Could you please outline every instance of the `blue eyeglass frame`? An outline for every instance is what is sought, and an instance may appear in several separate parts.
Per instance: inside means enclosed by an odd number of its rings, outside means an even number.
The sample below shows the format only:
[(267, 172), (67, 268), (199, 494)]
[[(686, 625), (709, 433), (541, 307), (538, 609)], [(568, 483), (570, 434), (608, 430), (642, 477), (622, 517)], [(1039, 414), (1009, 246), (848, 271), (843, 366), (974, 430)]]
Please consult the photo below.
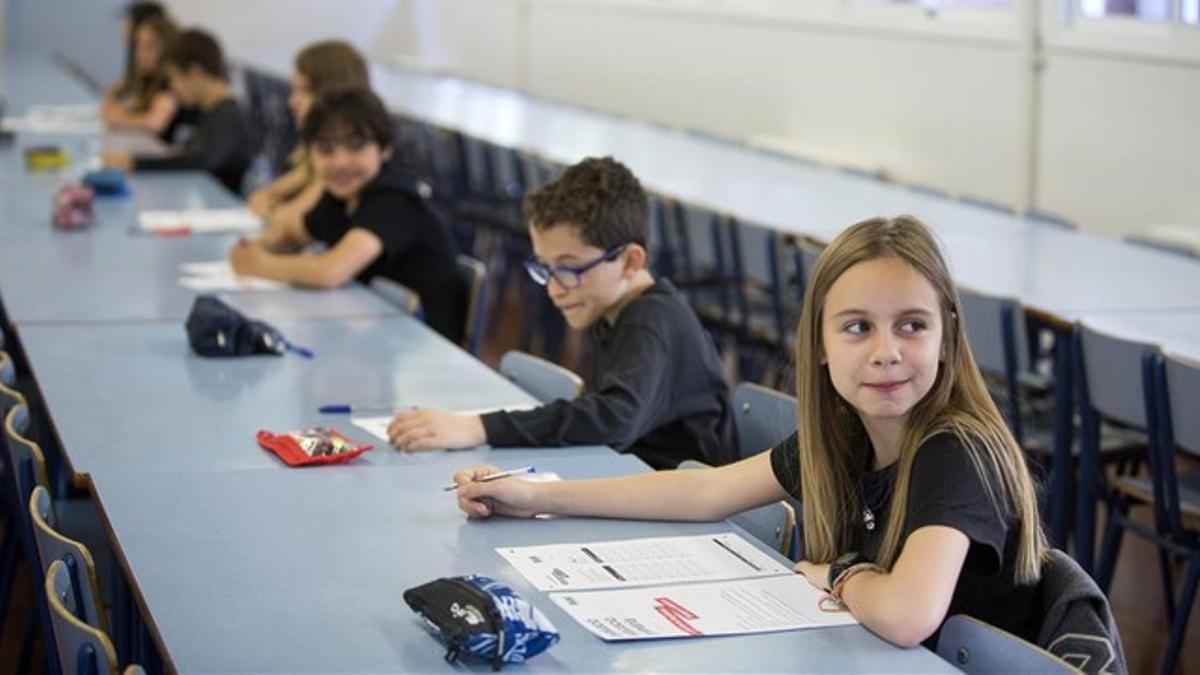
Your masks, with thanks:
[(565, 288), (570, 289), (579, 288), (582, 284), (582, 276), (587, 272), (605, 262), (609, 262), (616, 259), (627, 248), (627, 244), (622, 244), (610, 249), (598, 257), (579, 266), (568, 266), (564, 265), (550, 266), (532, 256), (525, 261), (524, 266), (531, 279), (540, 286), (546, 286), (552, 278)]

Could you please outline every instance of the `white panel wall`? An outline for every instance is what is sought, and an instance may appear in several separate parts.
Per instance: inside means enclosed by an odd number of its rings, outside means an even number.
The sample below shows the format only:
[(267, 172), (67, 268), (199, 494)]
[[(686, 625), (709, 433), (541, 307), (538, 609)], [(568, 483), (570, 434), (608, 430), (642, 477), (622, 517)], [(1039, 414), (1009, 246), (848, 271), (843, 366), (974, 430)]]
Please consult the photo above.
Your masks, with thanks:
[(1135, 231), (1154, 223), (1193, 224), (1200, 230), (1200, 68), (1094, 56), (1052, 55), (1045, 70), (1042, 97), (1042, 139), (1038, 161), (1040, 202), (1048, 209), (1070, 214), (1101, 230), (1117, 233)]
[(901, 179), (937, 184), (949, 190), (1013, 203), (1018, 197), (1017, 164), (1021, 151), (1016, 43), (959, 44), (936, 36), (905, 36), (867, 31), (856, 33), (828, 25), (786, 23), (616, 9), (580, 8), (549, 2), (531, 11), (528, 89), (538, 94), (738, 138), (780, 137), (798, 152), (837, 163), (882, 170)]

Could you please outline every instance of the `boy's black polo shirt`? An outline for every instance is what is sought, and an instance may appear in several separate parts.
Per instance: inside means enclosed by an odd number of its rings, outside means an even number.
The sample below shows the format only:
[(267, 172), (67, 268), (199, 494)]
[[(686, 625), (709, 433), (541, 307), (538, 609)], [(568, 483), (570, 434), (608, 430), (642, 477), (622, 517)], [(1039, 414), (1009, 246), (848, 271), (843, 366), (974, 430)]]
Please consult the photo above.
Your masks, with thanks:
[(242, 113), (235, 99), (226, 98), (209, 110), (199, 113), (198, 126), (194, 134), (177, 154), (161, 156), (136, 156), (133, 161), (134, 169), (140, 171), (184, 170), (207, 170), (232, 192), (240, 194), (243, 177), (250, 162), (250, 136)]
[(493, 446), (609, 445), (621, 452), (631, 452), (656, 469), (672, 468), (685, 459), (694, 459), (718, 466), (736, 460), (736, 432), (730, 397), (715, 347), (695, 315), (670, 282), (660, 278), (622, 311), (613, 326), (602, 318), (587, 331), (595, 355), (593, 386), (575, 401), (559, 400), (529, 411), (489, 413), (481, 417), (488, 441)]
[(376, 236), (383, 245), (382, 253), (357, 275), (357, 280), (366, 285), (376, 276), (382, 276), (409, 287), (420, 297), (426, 324), (454, 342), (461, 341), (469, 289), (461, 282), (457, 269), (455, 248), (447, 226), (420, 193), (417, 179), (393, 161), (384, 164), (376, 178), (362, 189), (357, 210), (352, 215), (346, 213), (346, 202), (334, 196), (326, 190), (316, 205), (305, 215), (304, 226), (314, 239), (332, 247), (352, 228), (362, 228)]

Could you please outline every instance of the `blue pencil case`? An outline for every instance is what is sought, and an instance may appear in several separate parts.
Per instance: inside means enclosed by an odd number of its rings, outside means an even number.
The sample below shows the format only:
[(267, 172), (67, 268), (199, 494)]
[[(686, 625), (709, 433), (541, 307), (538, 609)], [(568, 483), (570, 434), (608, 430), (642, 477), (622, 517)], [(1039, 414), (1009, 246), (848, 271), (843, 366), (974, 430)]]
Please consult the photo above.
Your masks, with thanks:
[(100, 196), (124, 196), (130, 193), (124, 172), (116, 169), (88, 171), (82, 178), (82, 183), (90, 187)]

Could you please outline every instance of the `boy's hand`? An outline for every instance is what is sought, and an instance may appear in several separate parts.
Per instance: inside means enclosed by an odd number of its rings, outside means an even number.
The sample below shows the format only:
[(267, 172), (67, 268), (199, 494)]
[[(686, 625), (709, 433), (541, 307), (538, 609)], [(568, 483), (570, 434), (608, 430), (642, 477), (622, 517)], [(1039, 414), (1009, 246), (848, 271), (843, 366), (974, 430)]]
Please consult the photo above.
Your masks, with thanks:
[(486, 482), (475, 482), (475, 479), (501, 471), (497, 467), (486, 465), (478, 465), (455, 473), (454, 482), (459, 485), (457, 493), (459, 508), (470, 518), (480, 519), (489, 517), (494, 514), (513, 517), (530, 518), (539, 512), (535, 506), (538, 484), (523, 480), (517, 477), (504, 478)]
[(447, 449), (475, 447), (486, 443), (486, 435), (479, 415), (462, 415), (431, 410), (415, 410), (397, 413), (388, 426), (389, 443), (398, 449), (408, 451), (434, 449)]
[(132, 158), (129, 154), (112, 152), (107, 152), (102, 154), (102, 166), (107, 169), (116, 169), (124, 171), (131, 171), (133, 166)]

